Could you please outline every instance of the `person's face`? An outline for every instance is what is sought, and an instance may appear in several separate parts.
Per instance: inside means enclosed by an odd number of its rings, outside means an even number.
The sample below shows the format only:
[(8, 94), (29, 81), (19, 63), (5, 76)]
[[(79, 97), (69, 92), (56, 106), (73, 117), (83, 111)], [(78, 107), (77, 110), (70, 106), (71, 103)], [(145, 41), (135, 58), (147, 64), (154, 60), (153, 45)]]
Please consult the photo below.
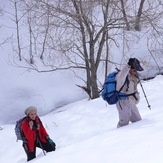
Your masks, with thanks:
[(134, 69), (130, 69), (130, 71), (129, 71), (131, 75), (135, 75), (136, 74), (136, 70)]
[(35, 120), (37, 115), (36, 111), (31, 112), (29, 113), (29, 117), (31, 120)]

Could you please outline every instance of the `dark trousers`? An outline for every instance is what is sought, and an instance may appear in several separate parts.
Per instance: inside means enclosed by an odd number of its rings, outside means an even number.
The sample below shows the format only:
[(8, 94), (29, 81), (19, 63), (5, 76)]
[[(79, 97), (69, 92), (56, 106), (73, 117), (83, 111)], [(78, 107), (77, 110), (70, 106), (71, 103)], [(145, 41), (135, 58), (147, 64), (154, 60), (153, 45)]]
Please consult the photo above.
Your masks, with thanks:
[[(33, 152), (29, 151), (29, 149), (27, 143), (24, 143), (23, 141), (23, 147), (27, 155), (27, 161), (29, 161), (35, 158), (36, 158), (36, 147), (38, 147), (46, 151), (47, 152), (55, 151), (55, 148), (52, 147), (50, 143), (46, 142), (48, 143), (44, 143), (40, 141), (40, 143), (37, 141), (35, 141), (34, 150)], [(40, 145), (41, 142), (41, 147)]]

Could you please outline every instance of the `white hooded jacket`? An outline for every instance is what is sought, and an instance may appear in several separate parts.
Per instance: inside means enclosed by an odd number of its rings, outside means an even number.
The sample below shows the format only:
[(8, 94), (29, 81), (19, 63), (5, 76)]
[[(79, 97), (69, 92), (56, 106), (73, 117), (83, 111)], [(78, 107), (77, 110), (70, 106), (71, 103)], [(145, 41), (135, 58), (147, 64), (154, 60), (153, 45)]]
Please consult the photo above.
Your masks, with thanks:
[(135, 98), (133, 95), (129, 96), (125, 99), (122, 99), (124, 103), (125, 102), (128, 105), (135, 105), (139, 102), (140, 98), (139, 93), (137, 89), (137, 87), (138, 81), (136, 77), (135, 78), (135, 82), (133, 79), (130, 73), (129, 74), (130, 68), (130, 67), (131, 66), (127, 65), (125, 66), (124, 66), (120, 72), (119, 71), (117, 75), (116, 76), (116, 90), (119, 91), (123, 85), (126, 80), (127, 77), (129, 83), (124, 85), (123, 90), (122, 88), (121, 93), (130, 94), (135, 93)]

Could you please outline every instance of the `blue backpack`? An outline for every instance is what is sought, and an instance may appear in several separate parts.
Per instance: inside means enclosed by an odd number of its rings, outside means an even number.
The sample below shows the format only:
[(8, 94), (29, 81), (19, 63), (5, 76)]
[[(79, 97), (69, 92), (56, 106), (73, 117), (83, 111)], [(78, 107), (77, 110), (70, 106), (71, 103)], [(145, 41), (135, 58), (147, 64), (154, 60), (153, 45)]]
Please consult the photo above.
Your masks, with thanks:
[(102, 93), (102, 98), (106, 101), (107, 101), (108, 104), (113, 105), (111, 104), (116, 104), (118, 100), (122, 99), (126, 99), (128, 95), (124, 93), (119, 92), (123, 89), (123, 88), (126, 83), (127, 85), (127, 77), (126, 80), (123, 85), (118, 92), (117, 90), (116, 92), (116, 82), (115, 77), (118, 73), (120, 71), (116, 71), (114, 72), (113, 72), (107, 76), (107, 78), (104, 84), (104, 87)]
[(17, 121), (16, 122), (15, 129), (15, 133), (17, 138), (17, 142), (19, 140), (26, 141), (26, 139), (22, 129), (22, 121), (23, 123), (24, 119), (29, 126), (28, 120), (27, 122), (26, 117), (24, 117), (22, 118)]

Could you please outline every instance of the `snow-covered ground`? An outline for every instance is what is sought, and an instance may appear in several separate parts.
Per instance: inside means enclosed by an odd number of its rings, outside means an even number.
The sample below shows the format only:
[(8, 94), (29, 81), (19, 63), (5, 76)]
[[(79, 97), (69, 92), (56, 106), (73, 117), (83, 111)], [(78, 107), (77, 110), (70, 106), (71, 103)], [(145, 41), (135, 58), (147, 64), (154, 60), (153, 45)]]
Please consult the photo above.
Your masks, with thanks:
[(33, 71), (29, 72), (25, 69), (13, 67), (8, 60), (8, 56), (2, 53), (0, 56), (1, 63), (0, 66), (0, 111), (1, 111), (0, 118), (0, 125), (3, 124), (13, 123), (16, 119), (22, 117), (24, 112), (24, 109), (31, 105), (33, 105), (39, 108), (39, 115), (44, 115), (53, 110), (57, 109), (57, 108), (67, 104), (87, 97), (86, 93), (85, 93), (78, 87), (74, 84), (81, 84), (78, 80), (74, 79), (71, 75), (70, 71), (64, 72), (39, 73)]
[[(57, 148), (55, 152), (47, 153), (45, 157), (42, 150), (37, 148), (37, 158), (31, 161), (34, 163), (46, 163), (44, 162), (53, 163), (163, 163), (163, 156), (162, 158), (163, 151), (163, 108), (162, 110), (163, 102), (162, 98), (163, 86), (163, 76), (157, 76), (155, 79), (148, 81), (142, 83), (151, 106), (152, 110), (149, 110), (140, 86), (139, 87), (141, 97), (141, 101), (138, 105), (143, 120), (118, 129), (116, 127), (118, 120), (118, 114), (115, 105), (109, 107), (104, 100), (101, 98), (89, 101), (87, 99), (72, 103), (41, 117), (44, 125), (51, 138), (55, 141)], [(0, 163), (22, 163), (26, 162), (26, 155), (21, 145), (22, 141), (16, 142), (16, 137), (14, 131), (14, 124), (7, 125), (1, 125), (2, 129), (0, 132)], [(5, 113), (3, 116), (7, 116)]]

